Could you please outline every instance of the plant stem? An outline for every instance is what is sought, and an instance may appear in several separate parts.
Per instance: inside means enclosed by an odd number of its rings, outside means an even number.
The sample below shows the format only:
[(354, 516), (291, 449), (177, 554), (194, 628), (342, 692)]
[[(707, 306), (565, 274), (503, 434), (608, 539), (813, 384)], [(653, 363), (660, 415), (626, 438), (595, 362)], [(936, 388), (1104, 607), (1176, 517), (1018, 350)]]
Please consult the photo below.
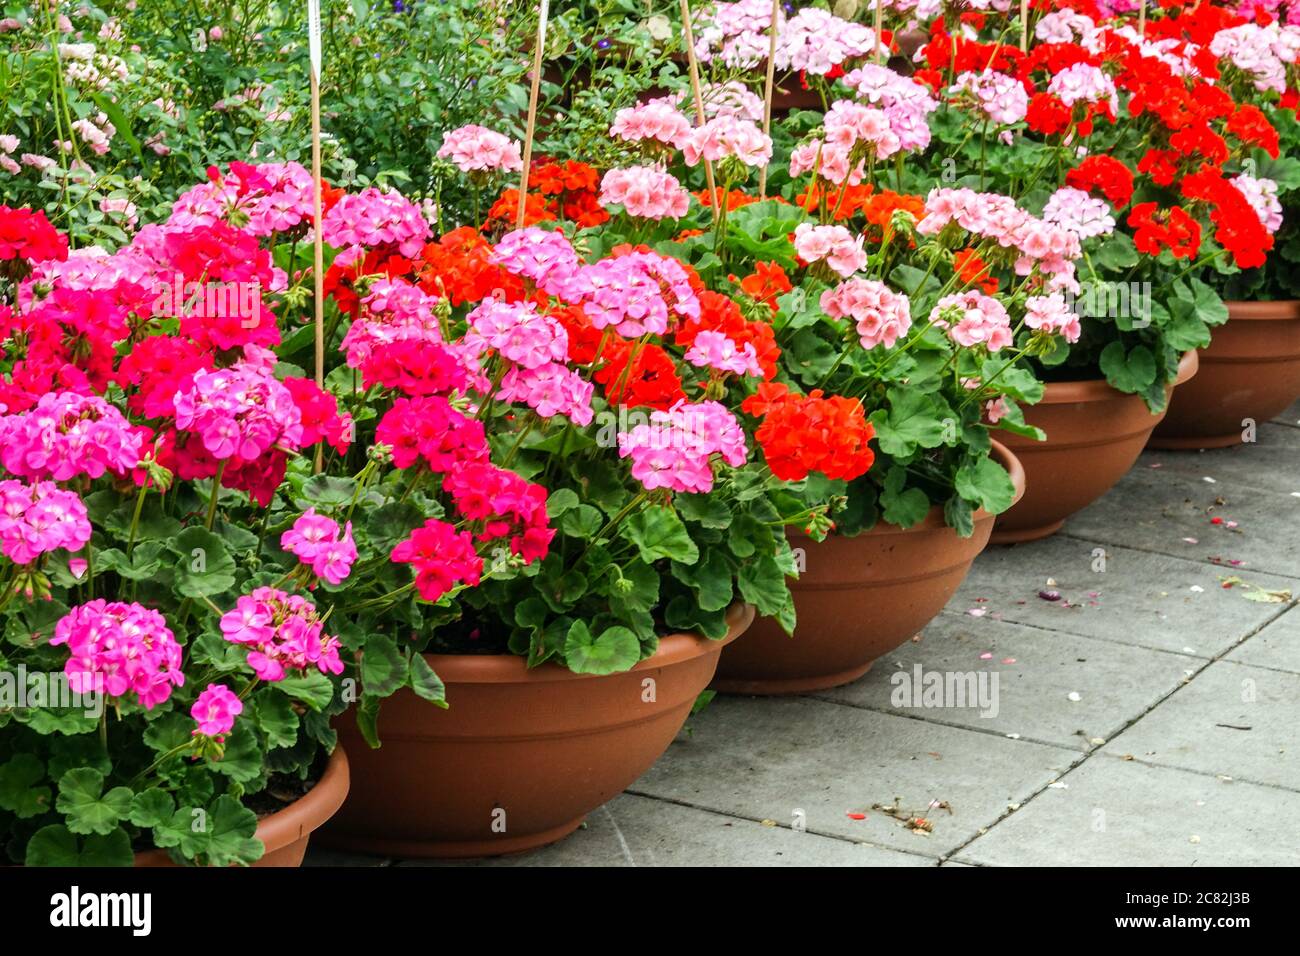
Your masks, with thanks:
[(222, 460), (218, 465), (217, 473), (214, 477), (205, 526), (207, 530), (211, 531), (214, 525), (217, 507), (221, 486), (221, 480), (223, 476), (226, 465), (226, 460)]

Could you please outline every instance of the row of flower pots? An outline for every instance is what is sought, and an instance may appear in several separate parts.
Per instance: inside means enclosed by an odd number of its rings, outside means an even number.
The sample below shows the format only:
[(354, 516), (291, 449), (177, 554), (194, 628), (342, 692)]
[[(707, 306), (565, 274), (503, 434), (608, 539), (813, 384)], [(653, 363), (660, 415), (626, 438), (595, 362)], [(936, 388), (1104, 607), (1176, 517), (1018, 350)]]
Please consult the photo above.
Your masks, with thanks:
[[(523, 852), (564, 838), (592, 811), (637, 779), (666, 750), (703, 688), (740, 695), (798, 694), (843, 685), (864, 676), (875, 661), (924, 629), (950, 599), (989, 542), (1010, 544), (1049, 536), (1071, 515), (1103, 495), (1128, 471), (1144, 447), (1205, 448), (1242, 441), (1234, 422), (1270, 419), (1300, 396), (1300, 303), (1230, 303), (1233, 321), (1216, 333), (1214, 346), (1183, 356), (1170, 409), (1199, 408), (1213, 417), (1186, 416), (1210, 437), (1165, 427), (1171, 438), (1150, 440), (1165, 418), (1101, 381), (1054, 383), (1027, 418), (1048, 433), (1048, 440), (995, 442), (995, 458), (1012, 474), (1017, 502), (1000, 516), (979, 512), (974, 536), (959, 538), (936, 508), (924, 522), (906, 529), (884, 523), (857, 538), (830, 537), (820, 543), (795, 535), (807, 568), (792, 587), (800, 619), (794, 638), (744, 604), (731, 607), (728, 635), (718, 642), (682, 633), (663, 638), (658, 654), (622, 674), (594, 678), (551, 666), (528, 671), (517, 658), (430, 657), (458, 706), (441, 714), (407, 691), (387, 703), (381, 724), (385, 747), (371, 751), (348, 721), (340, 723), (341, 739), (353, 754), (357, 776), (351, 794), (323, 834), (325, 844), (343, 849), (419, 857), (460, 858)], [(1209, 389), (1189, 390), (1199, 366), (1217, 375)]]

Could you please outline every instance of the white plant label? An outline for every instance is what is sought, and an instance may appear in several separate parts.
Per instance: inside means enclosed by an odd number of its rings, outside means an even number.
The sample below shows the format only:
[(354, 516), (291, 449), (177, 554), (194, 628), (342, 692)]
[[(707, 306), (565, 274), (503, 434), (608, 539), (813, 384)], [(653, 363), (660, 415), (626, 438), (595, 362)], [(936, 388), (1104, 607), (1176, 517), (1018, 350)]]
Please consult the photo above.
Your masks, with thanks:
[(320, 0), (307, 0), (308, 8), (309, 53), (312, 72), (318, 82), (321, 75), (321, 29)]

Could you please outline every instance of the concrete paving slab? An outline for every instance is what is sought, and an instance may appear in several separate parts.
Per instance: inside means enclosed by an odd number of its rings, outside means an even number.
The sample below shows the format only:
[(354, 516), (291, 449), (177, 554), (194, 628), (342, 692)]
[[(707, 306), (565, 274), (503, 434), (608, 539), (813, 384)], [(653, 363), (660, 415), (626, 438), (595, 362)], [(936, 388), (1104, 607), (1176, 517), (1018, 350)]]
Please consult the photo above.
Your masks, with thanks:
[(1273, 420), (1274, 422), (1296, 427), (1300, 427), (1300, 399), (1287, 410), (1282, 413)]
[[(1266, 423), (1258, 429), (1256, 442), (1226, 448), (1201, 451), (1180, 451), (1150, 450), (1142, 456), (1137, 467), (1152, 470), (1161, 470), (1200, 481), (1206, 476), (1215, 478), (1215, 482), (1240, 497), (1247, 492), (1271, 501), (1276, 494), (1286, 499), (1293, 492), (1300, 492), (1300, 470), (1295, 465), (1300, 459), (1300, 428)], [(1285, 509), (1295, 507), (1293, 503), (1278, 499), (1278, 506)]]
[[(807, 830), (938, 857), (959, 846), (1007, 809), (1058, 776), (1081, 756), (1068, 750), (805, 698), (718, 697), (696, 717), (660, 761), (631, 788), (634, 792), (758, 820), (769, 819), (788, 827), (801, 811)], [(904, 810), (931, 819), (934, 832), (922, 837), (872, 805), (892, 806), (896, 797)], [(947, 801), (953, 812), (929, 807), (932, 801)], [(867, 815), (862, 821), (849, 817), (850, 813)]]
[[(1300, 499), (1282, 491), (1265, 492), (1220, 480), (1209, 460), (1211, 453), (1206, 453), (1207, 466), (1200, 478), (1147, 467), (1145, 458), (1104, 497), (1068, 520), (1065, 531), (1070, 535), (1089, 541), (1202, 560), (1244, 561), (1236, 573), (1262, 575), (1266, 572), (1300, 578)], [(1213, 516), (1237, 522), (1239, 527), (1231, 530), (1211, 523)], [(1205, 477), (1216, 478), (1214, 483), (1203, 481)]]
[[(919, 642), (908, 642), (879, 661), (867, 675), (852, 684), (811, 696), (838, 702), (1037, 741), (1078, 750), (1090, 749), (1147, 711), (1205, 662), (1184, 656), (961, 614), (944, 614), (928, 627)], [(937, 689), (940, 679), (962, 694), (926, 697), (922, 689), (928, 680)]]
[(379, 867), (391, 865), (393, 861), (388, 858), (318, 847), (313, 843), (309, 843), (308, 850), (303, 862), (304, 867)]
[(1252, 665), (1300, 673), (1300, 609), (1292, 608), (1229, 653), (1226, 659)]
[(1205, 669), (1180, 690), (1103, 748), (1103, 753), (1114, 755), (1130, 754), (1137, 760), (1300, 791), (1300, 732), (1297, 728), (1297, 702), (1300, 698), (1300, 675), (1230, 662), (1218, 662)]
[(953, 856), (957, 861), (1008, 866), (1294, 866), (1300, 858), (1300, 830), (1289, 824), (1300, 810), (1300, 797), (1287, 791), (1239, 782), (1225, 783), (1207, 775), (1096, 756), (1062, 779), (1065, 788), (1047, 790)]
[(401, 861), (398, 866), (808, 866), (848, 867), (857, 866), (935, 866), (934, 860), (881, 848), (755, 822), (626, 793), (589, 815), (585, 826), (558, 843), (531, 853), (469, 861)]
[[(1187, 548), (1187, 556), (1173, 557), (1061, 535), (1021, 545), (989, 548), (974, 564), (972, 571), (949, 606), (949, 611), (965, 615), (972, 609), (985, 609), (984, 621), (999, 619), (1131, 645), (1212, 659), (1263, 625), (1277, 612), (1277, 607), (1245, 600), (1240, 592), (1223, 590), (1220, 578), (1234, 574), (1270, 589), (1297, 587), (1294, 581), (1241, 568), (1223, 568), (1198, 560), (1204, 550), (1173, 539), (1172, 547)], [(1039, 596), (1042, 590), (1059, 592), (1061, 601), (1047, 601)]]

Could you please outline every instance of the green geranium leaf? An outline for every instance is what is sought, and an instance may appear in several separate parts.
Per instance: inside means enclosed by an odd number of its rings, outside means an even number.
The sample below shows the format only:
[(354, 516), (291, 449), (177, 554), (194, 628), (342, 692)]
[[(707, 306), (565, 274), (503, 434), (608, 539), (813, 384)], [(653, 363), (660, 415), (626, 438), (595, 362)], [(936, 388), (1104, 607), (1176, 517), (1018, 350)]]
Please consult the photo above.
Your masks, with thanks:
[(291, 747), (297, 742), (300, 718), (293, 708), (291, 699), (268, 688), (258, 692), (256, 699), (256, 716), (257, 726), (265, 734), (268, 748)]
[(421, 698), (446, 708), (445, 689), (444, 684), (422, 654), (414, 653), (410, 659), (409, 672), (411, 689)]
[(223, 540), (205, 528), (194, 526), (185, 529), (168, 542), (168, 548), (180, 558), (176, 575), (176, 589), (182, 596), (192, 598), (208, 597), (228, 591), (234, 586), (236, 565)]
[(333, 684), (326, 675), (317, 670), (311, 670), (298, 675), (288, 676), (270, 685), (271, 689), (288, 696), (303, 703), (312, 709), (318, 711), (328, 707), (334, 697), (335, 689)]
[(573, 489), (567, 488), (560, 488), (548, 495), (546, 504), (548, 516), (555, 519), (566, 511), (577, 506), (579, 502), (579, 497)]
[(702, 609), (708, 611), (718, 610), (726, 607), (733, 601), (732, 568), (720, 550), (711, 550), (697, 563), (690, 565), (673, 562), (672, 573), (677, 579), (692, 588)]
[(641, 646), (640, 641), (634, 632), (623, 626), (606, 627), (598, 637), (593, 636), (585, 621), (575, 621), (569, 628), (564, 647), (564, 656), (569, 668), (575, 672), (604, 675), (628, 670), (640, 660)]
[(673, 510), (660, 506), (652, 506), (630, 516), (620, 526), (621, 535), (637, 547), (643, 561), (650, 563), (662, 558), (667, 558), (685, 563), (693, 563), (699, 559), (698, 549), (680, 518)]
[(119, 821), (126, 818), (130, 812), (133, 793), (128, 787), (116, 787), (104, 793), (104, 775), (91, 768), (79, 768), (67, 771), (60, 779), (56, 809), (65, 816), (67, 828), (73, 833), (107, 835), (117, 827)]
[(1155, 382), (1156, 374), (1156, 361), (1150, 350), (1140, 344), (1128, 352), (1122, 342), (1116, 341), (1110, 343), (1102, 352), (1100, 358), (1100, 367), (1108, 382), (1119, 391), (1131, 394), (1142, 392)]
[(887, 455), (894, 457), (908, 457), (918, 448), (932, 448), (946, 443), (956, 433), (955, 416), (943, 402), (932, 395), (915, 390), (892, 388), (887, 392), (888, 408), (878, 408), (870, 417), (880, 449)]
[(621, 570), (623, 586), (613, 586), (610, 595), (611, 601), (630, 611), (649, 611), (658, 603), (660, 592), (660, 577), (655, 569), (640, 559), (632, 559)]
[(374, 635), (367, 642), (362, 655), (360, 673), (365, 695), (387, 697), (407, 682), (407, 663), (394, 640), (386, 635)]
[(231, 732), (226, 736), (224, 752), (220, 760), (207, 759), (206, 764), (211, 770), (229, 777), (235, 782), (244, 783), (257, 779), (263, 771), (264, 757), (263, 751), (253, 724), (249, 718), (241, 717), (236, 722)]
[(903, 528), (910, 528), (926, 518), (931, 507), (931, 503), (927, 494), (919, 488), (904, 488), (906, 477), (906, 470), (900, 466), (894, 466), (889, 471), (879, 498), (882, 516), (886, 521)]
[(959, 495), (954, 495), (945, 504), (945, 521), (951, 527), (963, 538), (971, 536), (974, 532), (973, 507), (966, 499)]
[(45, 780), (45, 764), (32, 754), (20, 753), (0, 767), (0, 808), (15, 813), (20, 819), (38, 816), (49, 809), (51, 793), (49, 786), (36, 786), (37, 782)]
[(222, 867), (256, 862), (264, 854), (264, 847), (254, 836), (257, 824), (257, 816), (230, 794), (222, 794), (207, 808), (185, 806), (178, 809), (171, 819), (154, 827), (155, 842), (161, 847), (178, 849), (182, 856), (203, 865)]
[(103, 835), (89, 835), (82, 841), (64, 825), (51, 825), (38, 830), (31, 838), (26, 848), (25, 865), (32, 867), (108, 867), (131, 866), (134, 861), (129, 834), (119, 827)]
[(1035, 405), (1044, 395), (1045, 386), (1031, 371), (1015, 366), (1007, 366), (1005, 359), (985, 359), (982, 368), (982, 380), (986, 383), (993, 382), (992, 387), (1008, 394), (1017, 401)]
[(136, 545), (129, 559), (123, 551), (115, 549), (105, 549), (95, 553), (96, 574), (110, 569), (126, 580), (141, 581), (154, 578), (162, 567), (165, 549), (161, 542), (153, 541), (145, 541)]
[(726, 503), (707, 494), (679, 494), (674, 501), (679, 513), (683, 519), (697, 523), (707, 528), (724, 529), (730, 525), (733, 513)]
[(565, 511), (558, 519), (558, 528), (565, 534), (583, 541), (593, 539), (604, 525), (604, 517), (597, 507), (586, 504), (579, 504), (574, 507)]
[(175, 812), (175, 802), (170, 794), (158, 788), (150, 788), (135, 795), (132, 801), (128, 817), (131, 823), (139, 827), (152, 828), (171, 818)]
[(772, 530), (751, 514), (743, 513), (735, 517), (729, 529), (728, 545), (733, 554), (741, 558), (751, 557), (756, 551), (771, 552), (775, 547), (775, 537)]
[(991, 458), (983, 457), (965, 463), (956, 471), (954, 487), (958, 494), (968, 501), (977, 502), (991, 514), (1000, 514), (1011, 506), (1015, 493), (1014, 485), (1007, 471)]
[(777, 615), (787, 602), (789, 593), (784, 573), (774, 556), (765, 554), (743, 564), (739, 570), (737, 584), (744, 599), (757, 607), (759, 613), (768, 616)]
[(357, 483), (353, 478), (335, 477), (319, 474), (313, 476), (303, 483), (298, 496), (300, 500), (310, 506), (324, 510), (332, 510), (351, 503), (356, 492)]

